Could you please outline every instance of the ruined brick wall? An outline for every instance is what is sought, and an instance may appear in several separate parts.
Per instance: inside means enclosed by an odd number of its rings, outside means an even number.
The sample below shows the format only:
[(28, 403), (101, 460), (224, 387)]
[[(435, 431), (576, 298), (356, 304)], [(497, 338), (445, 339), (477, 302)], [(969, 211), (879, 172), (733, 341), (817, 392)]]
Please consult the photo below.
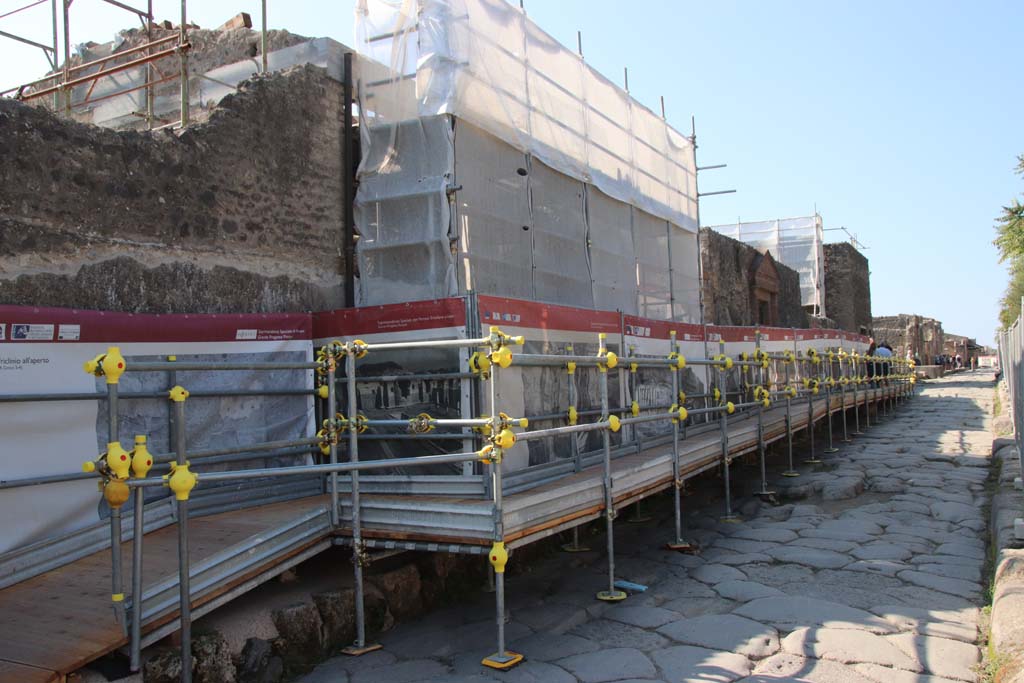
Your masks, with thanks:
[(839, 329), (861, 333), (870, 334), (872, 325), (871, 302), (868, 260), (852, 244), (844, 243), (824, 244), (825, 270), (825, 311), (828, 317), (834, 321)]
[[(708, 324), (734, 325), (756, 325), (756, 313), (752, 308), (750, 285), (751, 266), (758, 253), (755, 248), (709, 229), (701, 229), (701, 260), (703, 279), (705, 319)], [(804, 328), (808, 327), (808, 318), (801, 304), (799, 274), (776, 260), (775, 264), (779, 277), (778, 308), (778, 326)]]
[(894, 316), (874, 317), (873, 322), (874, 337), (878, 343), (888, 342), (899, 357), (905, 358), (909, 349), (911, 356), (919, 358), (924, 365), (932, 364), (935, 356), (942, 354), (944, 335), (941, 322), (930, 318), (912, 314), (901, 314)]
[(244, 83), (237, 94), (224, 99), (208, 121), (178, 135), (167, 131), (152, 133), (118, 132), (60, 120), (44, 110), (0, 99), (0, 304), (58, 306), (136, 312), (256, 312), (315, 310), (340, 306), (343, 300), (340, 252), (342, 239), (342, 87), (320, 68), (306, 66)]

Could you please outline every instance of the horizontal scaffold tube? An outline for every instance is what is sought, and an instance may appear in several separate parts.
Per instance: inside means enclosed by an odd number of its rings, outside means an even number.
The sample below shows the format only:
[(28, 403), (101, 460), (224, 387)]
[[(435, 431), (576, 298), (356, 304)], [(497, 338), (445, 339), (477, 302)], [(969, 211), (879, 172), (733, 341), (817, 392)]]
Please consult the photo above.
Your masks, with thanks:
[(612, 426), (609, 421), (600, 421), (598, 422), (558, 427), (521, 433), (516, 435), (518, 441), (526, 441), (568, 434), (587, 432), (608, 429)]
[[(195, 472), (199, 483), (248, 479), (351, 472), (376, 469), (386, 469), (392, 467), (423, 466), (458, 463), (480, 460), (486, 457), (479, 452), (450, 454), (343, 463), (250, 469), (233, 471)], [(128, 487), (151, 487), (164, 486), (166, 482), (163, 478), (148, 478), (144, 479), (130, 479), (124, 482)]]
[(230, 363), (211, 363), (189, 362), (166, 361), (164, 362), (138, 363), (130, 363), (126, 364), (125, 372), (157, 372), (180, 371), (264, 371), (294, 369), (316, 369), (322, 367), (320, 363), (311, 361), (299, 362)]
[(487, 346), (492, 342), (491, 336), (471, 339), (456, 339), (434, 340), (399, 342), (369, 343), (363, 344), (362, 348), (368, 351), (381, 351), (431, 348), (436, 349), (469, 348)]

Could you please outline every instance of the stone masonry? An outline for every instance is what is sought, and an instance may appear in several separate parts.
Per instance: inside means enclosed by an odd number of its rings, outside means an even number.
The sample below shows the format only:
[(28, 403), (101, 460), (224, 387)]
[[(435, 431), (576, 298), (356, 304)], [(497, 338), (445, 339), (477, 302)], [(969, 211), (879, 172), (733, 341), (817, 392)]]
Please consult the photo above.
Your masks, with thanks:
[[(522, 682), (537, 683), (670, 682), (947, 683), (978, 680), (980, 612), (986, 554), (984, 509), (988, 499), (992, 374), (975, 374), (931, 382), (921, 395), (812, 470), (805, 466), (799, 479), (773, 481), (786, 501), (772, 508), (749, 499), (739, 501), (746, 516), (741, 524), (720, 523), (717, 510), (703, 506), (686, 517), (691, 536), (704, 548), (699, 555), (676, 554), (659, 548), (671, 532), (670, 513), (663, 509), (658, 524), (640, 527), (618, 523), (618, 576), (648, 585), (648, 590), (614, 605), (594, 600), (607, 569), (602, 554), (555, 555), (508, 580), (508, 648), (526, 654), (526, 662), (503, 674), (482, 668), (479, 660), (494, 650), (493, 596), (485, 594), (470, 606), (451, 606), (415, 623), (400, 624), (381, 638), (385, 650), (361, 657), (331, 659), (300, 680), (304, 683)], [(591, 538), (590, 546), (603, 549), (603, 539)]]
[(863, 334), (870, 334), (872, 323), (870, 281), (868, 260), (851, 244), (843, 242), (824, 245), (825, 309), (827, 316), (835, 322), (838, 328)]
[[(705, 319), (709, 324), (732, 325), (754, 325), (758, 323), (751, 299), (751, 267), (761, 255), (756, 248), (707, 228), (702, 228), (700, 233)], [(776, 260), (774, 264), (778, 275), (777, 312), (776, 326), (804, 328), (808, 326), (808, 318), (802, 306), (798, 273)]]
[(342, 86), (320, 69), (309, 65), (243, 83), (238, 93), (225, 98), (207, 121), (177, 135), (170, 132), (118, 132), (61, 120), (44, 110), (0, 99), (0, 258), (0, 302), (17, 305), (56, 306), (138, 312), (263, 312), (328, 309), (343, 303), (340, 250), (342, 241)]
[(880, 343), (887, 340), (898, 357), (905, 358), (909, 349), (912, 357), (918, 357), (924, 365), (932, 364), (935, 357), (943, 353), (944, 335), (941, 322), (933, 319), (911, 314), (902, 314), (894, 316), (875, 317), (873, 321), (875, 339)]

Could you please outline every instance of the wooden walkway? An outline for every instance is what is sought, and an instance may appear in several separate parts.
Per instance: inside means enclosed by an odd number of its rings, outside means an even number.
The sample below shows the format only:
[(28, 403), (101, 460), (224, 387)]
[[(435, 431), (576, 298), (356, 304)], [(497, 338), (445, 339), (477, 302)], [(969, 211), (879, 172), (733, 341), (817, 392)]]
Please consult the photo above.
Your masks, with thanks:
[[(0, 591), (0, 683), (29, 683), (64, 680), (67, 674), (128, 643), (122, 626), (116, 623), (110, 600), (110, 554), (107, 549)], [(368, 538), (490, 545), (490, 501), (436, 496), (363, 494), (365, 533)], [(504, 497), (506, 539), (510, 547), (521, 546), (599, 517), (603, 511), (603, 481), (601, 465), (596, 465), (535, 488)], [(328, 496), (318, 496), (191, 519), (189, 529), (191, 566), (303, 517), (329, 506)], [(619, 458), (612, 463), (616, 506), (630, 504), (672, 486), (670, 444)], [(345, 525), (347, 496), (342, 499), (342, 529), (303, 540), (303, 544), (271, 558), (194, 599), (193, 609), (212, 606), (231, 597), (231, 592), (273, 577), (275, 570), (319, 543), (333, 533), (349, 535)], [(145, 535), (144, 572), (146, 588), (177, 576), (177, 527), (172, 525)], [(693, 435), (681, 442), (683, 474), (688, 477), (718, 466), (721, 459), (720, 433), (715, 430)], [(730, 454), (734, 457), (756, 449), (756, 418), (737, 418), (729, 421)], [(765, 438), (769, 442), (785, 438), (785, 409), (775, 406), (764, 414)], [(144, 635), (178, 618), (173, 609), (144, 625)], [(468, 521), (465, 527), (454, 529), (439, 527), (438, 520), (450, 513)], [(793, 430), (805, 428), (808, 419), (805, 403), (793, 411)], [(122, 547), (126, 577), (130, 573), (132, 543), (127, 541)], [(391, 520), (423, 519), (421, 528), (412, 530)], [(825, 400), (816, 405), (815, 421), (826, 417)], [(424, 504), (437, 506), (437, 516), (420, 512)], [(839, 396), (834, 396), (833, 410), (840, 410)], [(847, 395), (847, 408), (853, 407), (852, 395)]]

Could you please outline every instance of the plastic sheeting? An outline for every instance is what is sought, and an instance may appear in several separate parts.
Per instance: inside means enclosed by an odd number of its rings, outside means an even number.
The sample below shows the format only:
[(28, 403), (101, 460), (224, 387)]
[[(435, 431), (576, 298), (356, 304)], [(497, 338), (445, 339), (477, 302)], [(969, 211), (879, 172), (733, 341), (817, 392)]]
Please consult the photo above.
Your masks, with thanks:
[[(457, 294), (458, 290), (451, 251), (450, 227), (451, 219), (448, 190), (454, 174), (455, 158), (451, 122), (447, 116), (406, 120), (398, 125), (377, 127), (369, 134), (370, 144), (365, 146), (354, 210), (355, 221), (359, 231), (357, 250), (359, 273), (358, 302), (362, 305), (440, 298)], [(398, 145), (402, 151), (401, 157), (391, 153)]]
[(813, 307), (816, 315), (827, 316), (825, 309), (823, 231), (822, 221), (819, 215), (815, 216), (711, 226), (717, 232), (760, 249), (768, 249), (779, 262), (799, 272), (800, 278), (802, 305)]
[(696, 167), (692, 142), (635, 100), (530, 21), (522, 10), (503, 0), (360, 0), (357, 7), (356, 43), (361, 53), (389, 67), (389, 77), (361, 80), (360, 107), (369, 126), (396, 122), (413, 115), (456, 114), (574, 179), (592, 184), (604, 193), (693, 232), (697, 226)]

